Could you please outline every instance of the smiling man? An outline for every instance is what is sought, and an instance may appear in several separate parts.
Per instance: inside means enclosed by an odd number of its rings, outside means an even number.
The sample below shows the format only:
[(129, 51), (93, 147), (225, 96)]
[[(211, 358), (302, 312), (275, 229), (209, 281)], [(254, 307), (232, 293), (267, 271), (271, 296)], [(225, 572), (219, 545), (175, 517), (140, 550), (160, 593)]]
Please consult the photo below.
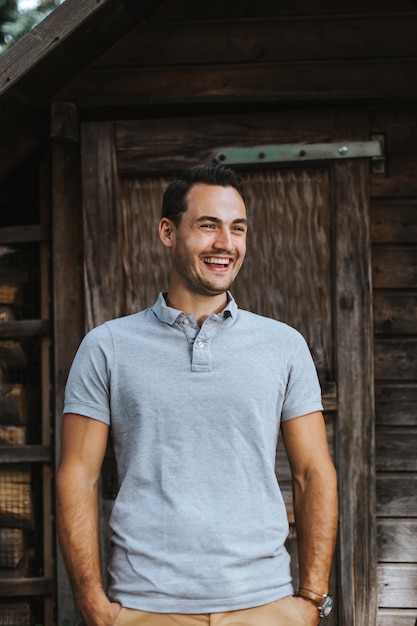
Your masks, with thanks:
[[(172, 266), (168, 293), (161, 293), (152, 308), (104, 324), (87, 334), (76, 355), (67, 384), (62, 433), (62, 452), (57, 478), (57, 513), (61, 544), (74, 590), (76, 603), (89, 626), (316, 626), (331, 610), (328, 583), (335, 542), (337, 521), (336, 475), (328, 452), (318, 380), (308, 347), (299, 333), (285, 324), (238, 309), (230, 290), (246, 254), (247, 214), (240, 178), (230, 169), (212, 164), (189, 169), (166, 189), (159, 229), (162, 244), (170, 250)], [(110, 520), (113, 549), (109, 567), (110, 589), (104, 590), (100, 567), (98, 520), (98, 480), (111, 428), (121, 484)], [(290, 574), (289, 557), (284, 545), (288, 532), (286, 510), (274, 471), (276, 446), (280, 428), (292, 471), (299, 554), (300, 585), (295, 596)]]

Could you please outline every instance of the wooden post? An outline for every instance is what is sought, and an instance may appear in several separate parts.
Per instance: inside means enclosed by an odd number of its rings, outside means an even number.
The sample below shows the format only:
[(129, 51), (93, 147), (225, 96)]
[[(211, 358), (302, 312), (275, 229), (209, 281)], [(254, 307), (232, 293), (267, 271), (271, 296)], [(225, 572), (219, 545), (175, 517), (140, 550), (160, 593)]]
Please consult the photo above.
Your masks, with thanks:
[[(78, 122), (75, 105), (68, 103), (52, 103), (51, 119), (52, 141), (51, 149), (52, 202), (54, 315), (54, 341), (55, 423), (56, 450), (60, 449), (62, 414), (65, 383), (72, 360), (84, 332), (83, 244), (80, 154), (78, 139)], [(71, 588), (61, 553), (58, 545), (57, 557), (58, 623), (65, 619), (70, 619), (74, 606)]]
[[(371, 290), (369, 162), (364, 160), (335, 161), (335, 184), (333, 189), (336, 285), (335, 290), (335, 325), (336, 363), (338, 386), (338, 422), (336, 430), (336, 457), (339, 479), (340, 505), (339, 584), (340, 626), (376, 626), (377, 612), (376, 543), (376, 494), (374, 424), (372, 295)], [(367, 113), (361, 112), (357, 114), (334, 113), (334, 138), (367, 139)]]

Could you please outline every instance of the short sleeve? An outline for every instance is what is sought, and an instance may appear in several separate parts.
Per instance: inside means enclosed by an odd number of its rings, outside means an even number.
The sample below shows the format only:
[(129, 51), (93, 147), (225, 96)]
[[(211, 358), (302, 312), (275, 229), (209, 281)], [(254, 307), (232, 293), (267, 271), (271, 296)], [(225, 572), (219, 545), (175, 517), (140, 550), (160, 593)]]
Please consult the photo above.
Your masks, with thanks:
[(110, 375), (114, 352), (112, 340), (109, 329), (104, 325), (94, 329), (87, 334), (80, 345), (71, 367), (65, 391), (64, 413), (73, 413), (90, 417), (110, 425)]
[(321, 390), (315, 365), (312, 358), (310, 351), (306, 342), (302, 335), (293, 329), (289, 336), (287, 345), (288, 355), (288, 377), (286, 390), (282, 412), (282, 421), (293, 419), (309, 413), (322, 410)]

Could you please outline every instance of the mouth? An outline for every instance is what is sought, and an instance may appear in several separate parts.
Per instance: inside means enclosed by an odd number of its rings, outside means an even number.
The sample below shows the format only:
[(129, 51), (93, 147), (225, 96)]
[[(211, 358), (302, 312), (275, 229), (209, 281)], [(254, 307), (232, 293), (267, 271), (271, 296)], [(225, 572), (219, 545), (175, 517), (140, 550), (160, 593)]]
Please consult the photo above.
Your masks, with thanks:
[(202, 258), (204, 264), (214, 269), (226, 269), (231, 266), (233, 262), (232, 258), (206, 256)]

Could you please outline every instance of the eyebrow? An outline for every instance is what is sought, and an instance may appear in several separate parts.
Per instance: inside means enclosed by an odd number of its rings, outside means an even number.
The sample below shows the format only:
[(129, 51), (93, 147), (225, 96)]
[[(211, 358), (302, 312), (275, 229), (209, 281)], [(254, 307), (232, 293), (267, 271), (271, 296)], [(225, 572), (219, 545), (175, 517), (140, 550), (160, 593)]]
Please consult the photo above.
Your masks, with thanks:
[[(222, 220), (216, 217), (212, 216), (201, 216), (195, 221), (198, 223), (205, 221), (209, 221), (215, 223), (222, 223)], [(247, 219), (243, 218), (237, 218), (231, 222), (233, 223), (231, 224), (247, 224)]]

